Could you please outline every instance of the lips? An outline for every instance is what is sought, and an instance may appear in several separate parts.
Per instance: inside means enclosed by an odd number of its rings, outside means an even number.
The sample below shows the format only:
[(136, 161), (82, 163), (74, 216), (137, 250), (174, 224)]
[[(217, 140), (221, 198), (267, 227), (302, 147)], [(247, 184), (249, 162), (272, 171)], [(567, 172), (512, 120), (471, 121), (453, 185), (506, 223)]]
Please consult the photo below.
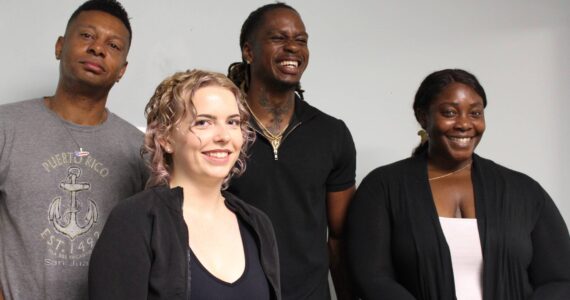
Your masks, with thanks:
[(80, 63), (83, 65), (86, 70), (92, 72), (96, 74), (101, 74), (105, 72), (105, 69), (99, 64), (95, 62), (91, 61), (81, 61)]
[(470, 145), (473, 139), (473, 137), (454, 137), (448, 136), (447, 138), (454, 144), (459, 145), (457, 146), (465, 147)]
[(229, 156), (230, 152), (228, 151), (221, 151), (215, 150), (217, 151), (211, 151), (203, 152), (206, 156), (214, 158), (219, 159), (227, 158)]
[(280, 65), (286, 67), (292, 67), (297, 68), (299, 66), (299, 62), (298, 61), (286, 60), (288, 61), (284, 61), (280, 62)]
[(228, 150), (222, 149), (216, 149), (218, 150), (203, 151), (202, 153), (206, 158), (206, 159), (212, 163), (217, 164), (225, 164), (230, 160), (230, 156), (233, 152)]
[(277, 64), (278, 64), (280, 70), (284, 73), (288, 74), (295, 75), (299, 73), (299, 69), (301, 65), (301, 61), (300, 59), (292, 58), (287, 58), (279, 60), (278, 60)]

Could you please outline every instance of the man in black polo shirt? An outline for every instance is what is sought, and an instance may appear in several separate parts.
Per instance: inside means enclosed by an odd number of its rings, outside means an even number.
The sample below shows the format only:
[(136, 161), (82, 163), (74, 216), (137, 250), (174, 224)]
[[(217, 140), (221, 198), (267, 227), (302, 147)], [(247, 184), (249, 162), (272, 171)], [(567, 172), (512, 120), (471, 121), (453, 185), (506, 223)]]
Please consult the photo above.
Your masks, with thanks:
[(341, 240), (346, 210), (354, 192), (355, 184), (356, 152), (348, 127), (340, 120), (327, 115), (305, 102), (300, 87), (300, 79), (309, 61), (308, 36), (300, 16), (293, 8), (282, 3), (276, 3), (263, 6), (252, 12), (243, 25), (240, 40), (243, 61), (229, 66), (229, 77), (247, 93), (247, 103), (252, 116), (252, 126), (256, 129), (257, 139), (251, 149), (246, 172), (243, 176), (232, 181), (230, 191), (267, 213), (274, 224), (279, 248), (283, 299), (330, 299), (328, 284), (329, 264), (339, 300), (350, 298), (343, 266)]

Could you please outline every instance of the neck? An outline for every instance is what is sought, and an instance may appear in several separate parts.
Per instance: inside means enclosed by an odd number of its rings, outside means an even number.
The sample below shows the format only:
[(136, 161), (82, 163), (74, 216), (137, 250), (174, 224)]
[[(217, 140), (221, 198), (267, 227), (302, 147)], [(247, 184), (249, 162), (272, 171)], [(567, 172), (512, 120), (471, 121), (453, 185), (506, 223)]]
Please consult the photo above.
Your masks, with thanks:
[(45, 97), (44, 102), (46, 106), (60, 116), (64, 120), (80, 125), (93, 126), (101, 124), (107, 118), (107, 113), (105, 108), (108, 92), (108, 90), (99, 90), (87, 89), (71, 88), (66, 86), (60, 82), (54, 96), (49, 97)]
[(214, 214), (221, 207), (223, 207), (223, 198), (221, 195), (221, 181), (211, 182), (212, 183), (199, 182), (195, 182), (188, 180), (183, 181), (179, 180), (174, 176), (170, 182), (170, 188), (179, 186), (183, 188), (184, 194), (183, 211), (189, 211), (198, 212), (202, 214)]
[(445, 159), (436, 156), (428, 155), (428, 170), (431, 171), (448, 172), (452, 172), (463, 168), (472, 163), (472, 158), (464, 161), (453, 161)]
[(257, 118), (268, 130), (274, 134), (278, 134), (284, 130), (289, 124), (294, 112), (295, 94), (295, 89), (283, 91), (271, 91), (262, 86), (252, 85), (248, 91), (247, 100), (249, 106), (253, 113)]

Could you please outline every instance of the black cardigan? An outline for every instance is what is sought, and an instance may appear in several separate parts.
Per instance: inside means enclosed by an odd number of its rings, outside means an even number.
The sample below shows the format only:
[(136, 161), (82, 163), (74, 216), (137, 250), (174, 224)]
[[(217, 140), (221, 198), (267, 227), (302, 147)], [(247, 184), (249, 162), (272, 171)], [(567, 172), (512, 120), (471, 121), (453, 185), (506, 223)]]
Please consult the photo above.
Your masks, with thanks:
[[(91, 300), (102, 299), (108, 300), (117, 299), (186, 299), (190, 292), (191, 281), (188, 272), (188, 231), (182, 215), (183, 188), (154, 187), (135, 195), (119, 204), (112, 212), (92, 253), (89, 270), (89, 295)], [(266, 215), (229, 193), (224, 191), (225, 205), (253, 229), (253, 234), (260, 251), (260, 260), (272, 293), (272, 299), (281, 299), (277, 246), (272, 226)]]
[[(352, 273), (360, 296), (364, 299), (427, 299), (440, 300), (455, 299), (455, 293), (450, 253), (441, 228), (427, 177), (427, 159), (424, 154), (397, 162), (374, 170), (363, 180), (350, 206), (347, 224), (348, 251)], [(570, 240), (567, 228), (559, 212), (551, 199), (539, 184), (526, 175), (510, 170), (474, 154), (472, 172), (477, 220), (483, 255), (483, 300), (532, 299), (570, 299)]]

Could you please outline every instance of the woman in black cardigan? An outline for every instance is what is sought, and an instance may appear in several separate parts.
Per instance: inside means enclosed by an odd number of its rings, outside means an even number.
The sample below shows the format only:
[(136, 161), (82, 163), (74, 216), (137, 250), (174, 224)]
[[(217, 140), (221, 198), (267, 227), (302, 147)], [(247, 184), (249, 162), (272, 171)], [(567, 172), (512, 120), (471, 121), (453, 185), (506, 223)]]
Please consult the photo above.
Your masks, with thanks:
[(347, 228), (350, 264), (358, 293), (364, 299), (431, 299), (435, 300), (458, 299), (570, 299), (570, 239), (566, 225), (552, 200), (536, 181), (523, 174), (503, 167), (473, 153), (485, 130), (484, 109), (487, 103), (485, 92), (475, 77), (466, 71), (447, 69), (430, 74), (421, 84), (414, 101), (415, 116), (424, 131), (421, 145), (414, 152), (412, 157), (374, 170), (363, 180), (350, 207)]
[(242, 93), (226, 76), (217, 73), (194, 70), (174, 74), (161, 82), (146, 108), (147, 122), (144, 150), (148, 156), (152, 172), (146, 190), (120, 203), (111, 214), (92, 253), (89, 272), (89, 299), (185, 299), (250, 299), (261, 300), (280, 299), (279, 267), (276, 241), (271, 223), (265, 214), (224, 190), (231, 177), (244, 171), (247, 146), (253, 141), (254, 135), (248, 125), (248, 113), (244, 106)]

